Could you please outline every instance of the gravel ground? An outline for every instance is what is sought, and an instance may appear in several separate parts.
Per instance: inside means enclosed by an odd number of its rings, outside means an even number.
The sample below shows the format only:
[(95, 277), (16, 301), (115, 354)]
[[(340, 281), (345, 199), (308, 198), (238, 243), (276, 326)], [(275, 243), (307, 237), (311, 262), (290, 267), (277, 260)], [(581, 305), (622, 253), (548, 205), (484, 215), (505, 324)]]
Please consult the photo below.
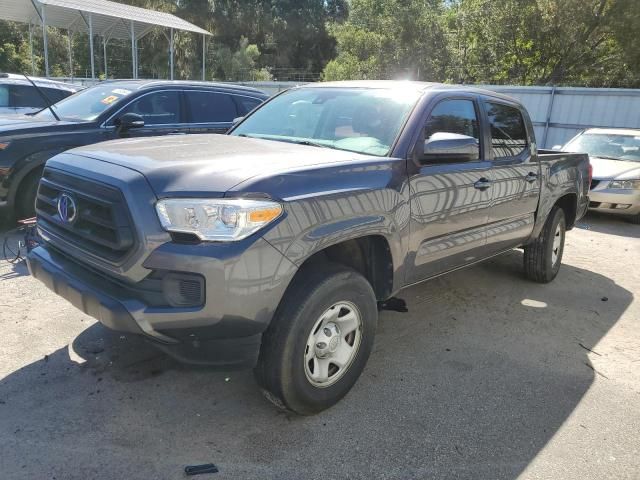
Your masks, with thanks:
[(178, 365), (139, 339), (110, 332), (60, 299), (29, 277), (24, 265), (0, 264), (0, 479), (15, 479), (181, 479), (185, 465), (214, 462), (221, 472), (196, 478), (243, 479), (408, 479), (412, 478), (527, 479), (640, 479), (640, 274), (640, 228), (615, 219), (589, 216), (568, 237), (563, 268), (553, 285), (538, 285), (522, 279), (520, 251), (404, 291), (410, 313), (382, 312), (376, 346), (363, 376), (341, 404), (315, 417), (299, 418), (278, 412), (262, 398), (249, 372), (226, 373)]

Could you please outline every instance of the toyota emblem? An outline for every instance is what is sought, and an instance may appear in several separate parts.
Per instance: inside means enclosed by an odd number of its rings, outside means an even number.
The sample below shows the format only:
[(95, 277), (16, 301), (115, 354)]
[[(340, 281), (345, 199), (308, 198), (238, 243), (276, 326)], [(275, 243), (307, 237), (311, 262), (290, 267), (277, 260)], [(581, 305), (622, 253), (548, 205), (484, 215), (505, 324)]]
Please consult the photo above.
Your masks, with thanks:
[(66, 193), (62, 193), (58, 198), (57, 203), (57, 210), (60, 218), (63, 222), (68, 224), (72, 223), (76, 220), (78, 211), (77, 210), (77, 205), (75, 200), (70, 194)]

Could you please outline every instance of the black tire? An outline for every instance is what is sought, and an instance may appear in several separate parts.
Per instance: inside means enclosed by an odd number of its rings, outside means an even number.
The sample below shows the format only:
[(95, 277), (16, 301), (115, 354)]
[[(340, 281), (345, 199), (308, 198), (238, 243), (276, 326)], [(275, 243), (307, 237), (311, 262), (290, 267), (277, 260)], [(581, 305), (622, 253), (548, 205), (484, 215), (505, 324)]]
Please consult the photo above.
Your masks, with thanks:
[[(537, 238), (531, 243), (525, 246), (524, 251), (524, 267), (525, 275), (531, 280), (541, 283), (550, 283), (557, 275), (561, 265), (566, 233), (566, 222), (564, 212), (561, 208), (554, 206), (548, 216), (544, 226)], [(557, 234), (561, 235), (559, 247), (554, 248), (554, 241)], [(557, 249), (555, 262), (553, 261), (555, 249)]]
[[(356, 271), (335, 264), (313, 265), (298, 273), (282, 301), (270, 326), (264, 334), (258, 364), (254, 371), (256, 379), (268, 399), (277, 406), (302, 415), (311, 415), (331, 407), (347, 394), (359, 377), (364, 368), (373, 346), (378, 314), (375, 295), (369, 282)], [(359, 345), (349, 365), (335, 382), (329, 386), (317, 387), (309, 380), (305, 371), (305, 353), (311, 331), (325, 312), (338, 302), (349, 302), (357, 307), (361, 320)]]
[(29, 173), (22, 181), (18, 187), (18, 190), (16, 194), (16, 215), (17, 219), (23, 219), (35, 216), (35, 204), (39, 181), (42, 175), (42, 170), (38, 168), (36, 171)]

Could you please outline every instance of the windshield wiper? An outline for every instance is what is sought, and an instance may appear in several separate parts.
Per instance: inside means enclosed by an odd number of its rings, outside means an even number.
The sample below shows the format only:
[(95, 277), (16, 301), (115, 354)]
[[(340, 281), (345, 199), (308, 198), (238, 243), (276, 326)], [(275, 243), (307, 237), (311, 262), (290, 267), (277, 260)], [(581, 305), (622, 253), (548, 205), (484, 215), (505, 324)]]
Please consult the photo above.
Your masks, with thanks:
[(316, 147), (325, 148), (330, 148), (334, 149), (336, 148), (328, 145), (315, 142), (307, 140), (291, 140), (291, 143), (294, 143), (300, 145), (312, 146)]
[(42, 91), (42, 89), (37, 86), (34, 81), (30, 78), (24, 73), (23, 72), (23, 76), (29, 81), (39, 94), (45, 101), (45, 103), (52, 114), (57, 121), (61, 121), (60, 120), (59, 116), (55, 113), (52, 107), (52, 103), (53, 104), (46, 94)]

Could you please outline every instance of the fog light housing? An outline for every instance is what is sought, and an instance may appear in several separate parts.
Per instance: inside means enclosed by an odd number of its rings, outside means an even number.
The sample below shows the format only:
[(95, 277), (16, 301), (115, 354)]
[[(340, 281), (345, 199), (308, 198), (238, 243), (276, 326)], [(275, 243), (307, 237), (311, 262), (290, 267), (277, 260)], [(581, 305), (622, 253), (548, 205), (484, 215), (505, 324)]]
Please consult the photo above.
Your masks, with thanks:
[(172, 272), (167, 274), (163, 277), (162, 284), (162, 289), (164, 297), (170, 306), (175, 307), (198, 307), (203, 305), (205, 301), (205, 278), (197, 274)]

